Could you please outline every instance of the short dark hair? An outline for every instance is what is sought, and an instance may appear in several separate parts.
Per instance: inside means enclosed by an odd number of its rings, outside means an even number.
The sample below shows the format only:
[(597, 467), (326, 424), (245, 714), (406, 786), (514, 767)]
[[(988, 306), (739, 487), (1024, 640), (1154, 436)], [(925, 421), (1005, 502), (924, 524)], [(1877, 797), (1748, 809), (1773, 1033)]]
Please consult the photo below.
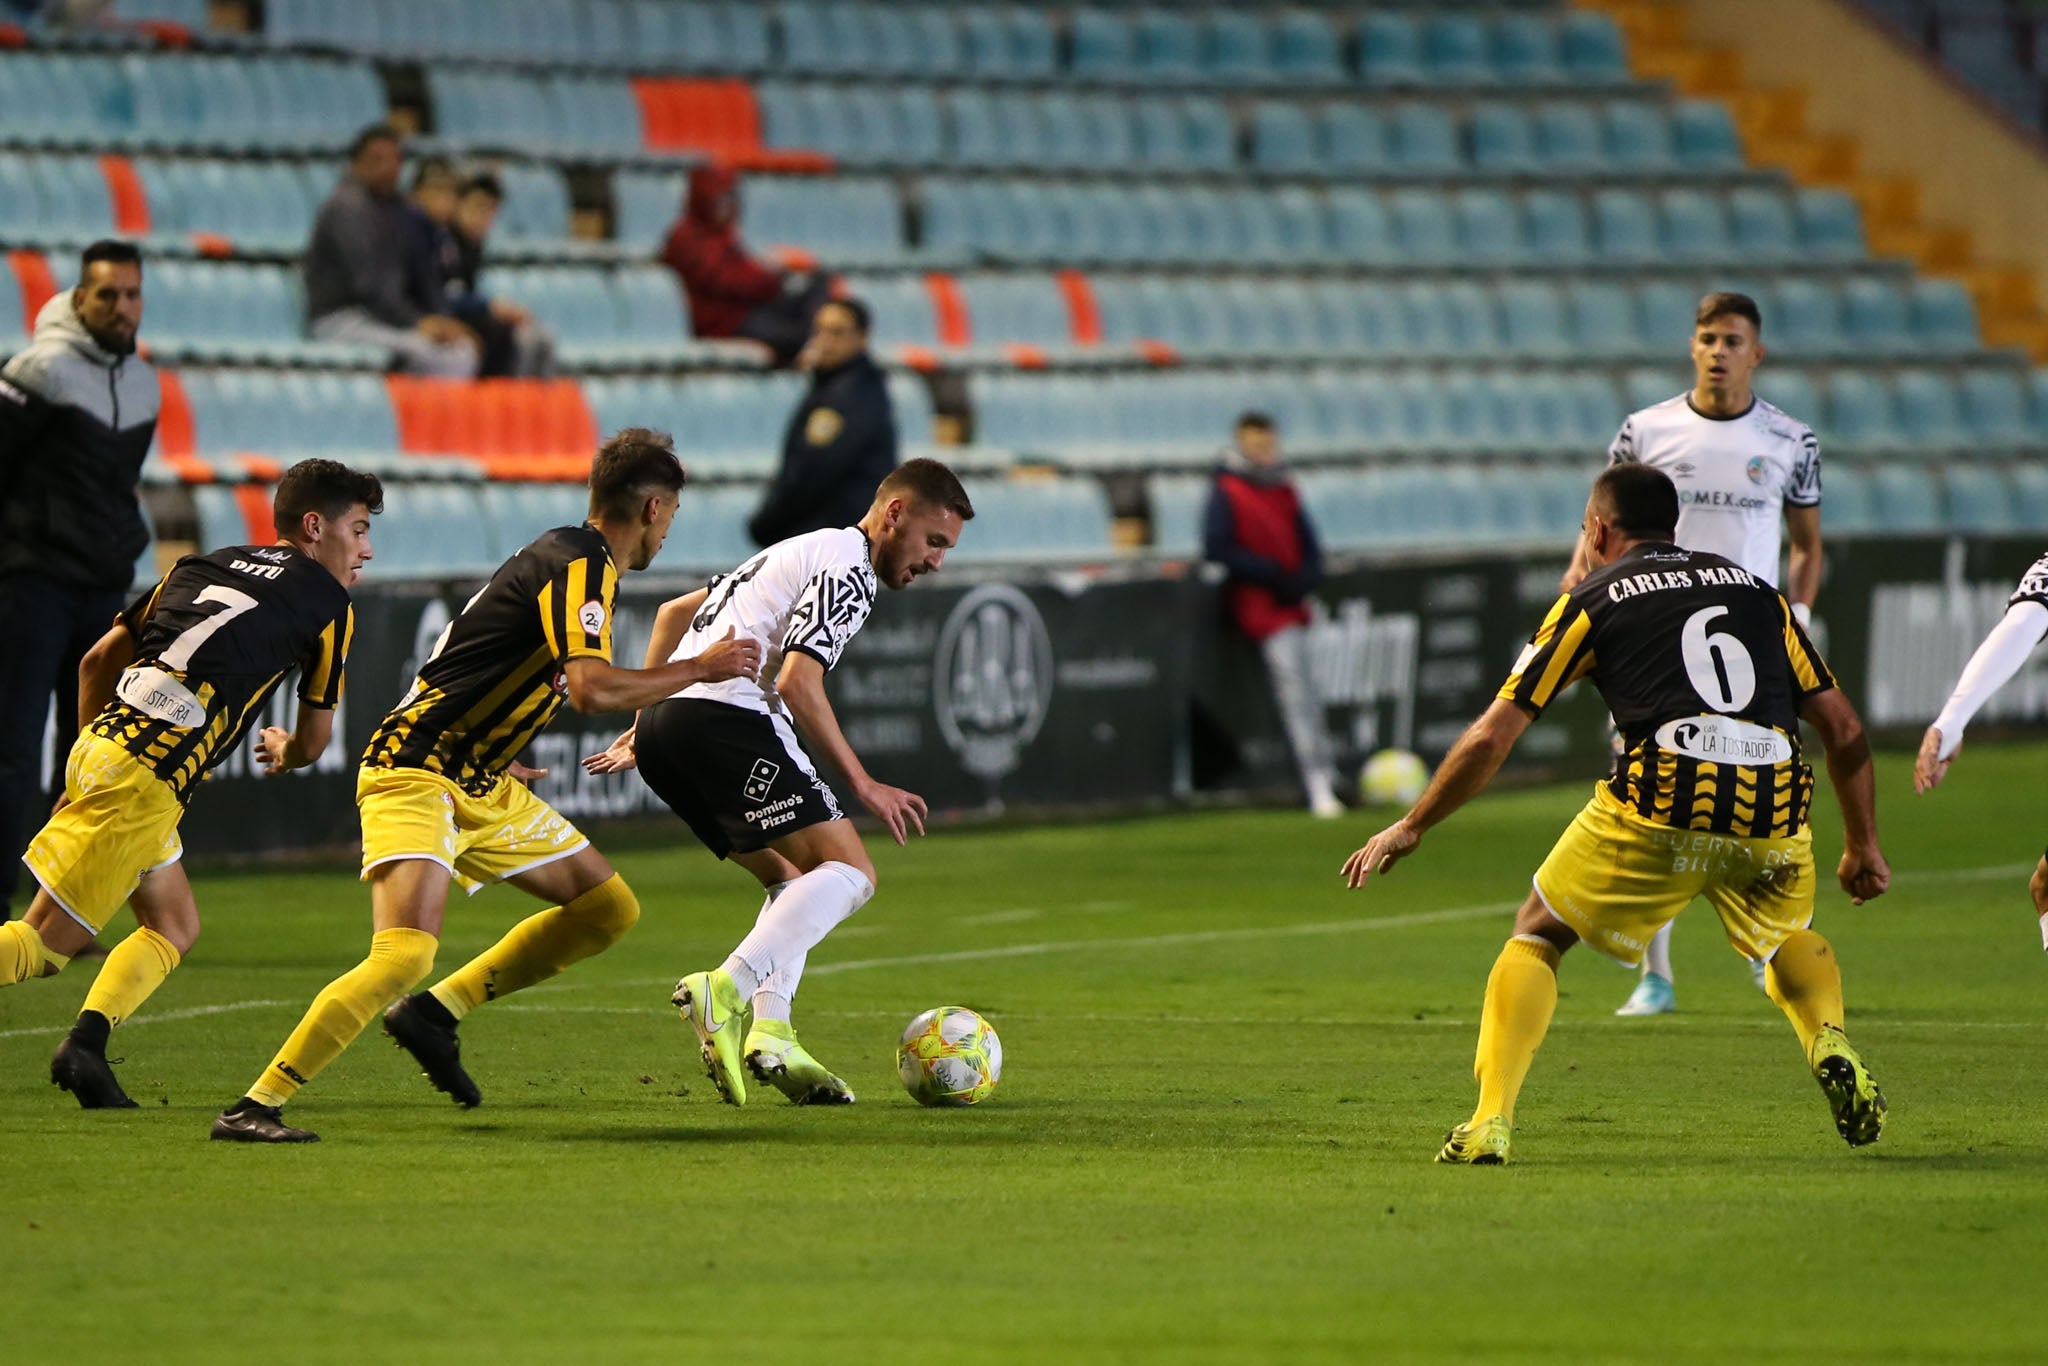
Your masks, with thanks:
[(504, 195), (502, 183), (496, 174), (487, 170), (476, 172), (464, 178), (460, 184), (458, 194), (463, 197), (478, 193), (487, 195), (495, 201), (502, 202)]
[(648, 428), (625, 428), (617, 432), (597, 450), (589, 478), (590, 512), (595, 517), (628, 518), (637, 515), (641, 502), (655, 490), (678, 493), (685, 483), (685, 472), (675, 452), (671, 435)]
[(1674, 482), (1661, 470), (1647, 464), (1631, 461), (1611, 465), (1595, 479), (1594, 499), (1612, 513), (1611, 524), (1630, 538), (1645, 540), (1668, 540), (1675, 536), (1680, 504)]
[(447, 158), (439, 156), (430, 156), (422, 159), (416, 165), (411, 184), (415, 191), (421, 188), (431, 177), (444, 177), (452, 182), (456, 179), (453, 165)]
[(383, 511), (383, 486), (376, 474), (360, 471), (332, 459), (309, 458), (292, 465), (279, 480), (273, 493), (273, 523), (280, 536), (294, 539), (306, 513), (315, 512), (328, 519), (340, 517), (360, 503), (373, 515)]
[(869, 307), (861, 298), (850, 297), (828, 299), (820, 308), (820, 312), (824, 307), (837, 307), (845, 309), (853, 320), (856, 329), (864, 336), (870, 332), (872, 315)]
[(929, 458), (915, 458), (898, 465), (878, 486), (876, 496), (877, 502), (902, 495), (915, 505), (942, 508), (958, 515), (963, 522), (974, 519), (975, 511), (957, 475), (945, 464)]
[(1747, 319), (1760, 336), (1762, 329), (1760, 309), (1753, 298), (1743, 293), (1730, 291), (1708, 293), (1700, 301), (1695, 315), (1694, 328), (1704, 327), (1718, 317), (1733, 316)]
[(1257, 430), (1270, 432), (1276, 430), (1277, 424), (1274, 418), (1267, 412), (1255, 410), (1248, 410), (1240, 413), (1234, 424), (1234, 430)]
[(352, 162), (359, 158), (367, 148), (375, 142), (386, 141), (401, 147), (404, 139), (397, 129), (389, 123), (380, 122), (362, 127), (350, 141), (347, 151), (348, 159)]
[(138, 247), (132, 243), (116, 239), (100, 239), (87, 246), (81, 254), (79, 276), (82, 281), (93, 264), (104, 262), (120, 265), (134, 265), (139, 271), (142, 266), (142, 255)]

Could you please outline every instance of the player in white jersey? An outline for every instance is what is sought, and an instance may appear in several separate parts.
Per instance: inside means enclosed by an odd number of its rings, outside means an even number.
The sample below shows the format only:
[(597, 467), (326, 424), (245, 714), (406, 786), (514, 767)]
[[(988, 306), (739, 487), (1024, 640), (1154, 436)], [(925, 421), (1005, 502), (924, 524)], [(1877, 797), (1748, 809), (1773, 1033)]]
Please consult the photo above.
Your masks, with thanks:
[(810, 950), (874, 894), (876, 874), (862, 842), (798, 739), (798, 732), (822, 751), (900, 846), (912, 829), (921, 834), (927, 806), (920, 796), (872, 779), (846, 739), (825, 694), (825, 676), (869, 616), (879, 588), (901, 589), (939, 568), (974, 513), (964, 489), (946, 465), (920, 458), (901, 465), (884, 480), (858, 526), (810, 532), (773, 545), (704, 588), (662, 606), (646, 656), (651, 664), (700, 651), (701, 643), (735, 635), (761, 639), (766, 653), (758, 678), (690, 686), (641, 712), (634, 729), (584, 764), (593, 773), (637, 767), (648, 784), (712, 852), (752, 872), (767, 892), (754, 927), (718, 968), (686, 975), (672, 998), (695, 1034), (711, 1080), (728, 1104), (746, 1103), (745, 1071), (799, 1104), (848, 1104), (853, 1092), (796, 1042), (790, 1008)]
[[(1820, 451), (1813, 429), (1752, 392), (1752, 375), (1764, 356), (1759, 308), (1749, 296), (1727, 292), (1705, 295), (1697, 310), (1691, 343), (1696, 385), (1688, 392), (1629, 415), (1610, 448), (1609, 464), (1636, 461), (1664, 470), (1678, 488), (1680, 505), (1676, 542), (1685, 549), (1723, 555), (1773, 587), (1778, 587), (1782, 524), (1791, 541), (1784, 592), (1803, 628), (1808, 625), (1821, 574)], [(1666, 1013), (1676, 1008), (1670, 950), (1671, 923), (1664, 925), (1645, 954), (1639, 984), (1617, 1015), (1634, 1016)], [(1586, 573), (1580, 549), (1565, 580), (1567, 590)]]
[[(1962, 745), (1964, 729), (1985, 701), (2019, 670), (2036, 646), (2048, 635), (2048, 554), (2030, 568), (2009, 600), (2005, 614), (1976, 650), (1939, 715), (1925, 733), (1916, 760), (1914, 778), (1916, 793), (1924, 795), (1942, 782)], [(2044, 949), (2048, 951), (2048, 855), (2044, 855), (2030, 878), (2030, 892), (2040, 923)]]

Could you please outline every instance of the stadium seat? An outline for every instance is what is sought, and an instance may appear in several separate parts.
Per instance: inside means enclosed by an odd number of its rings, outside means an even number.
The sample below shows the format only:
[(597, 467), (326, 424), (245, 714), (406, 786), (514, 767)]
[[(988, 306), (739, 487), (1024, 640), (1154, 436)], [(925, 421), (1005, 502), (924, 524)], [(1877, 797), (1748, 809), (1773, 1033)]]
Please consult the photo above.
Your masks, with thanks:
[(1898, 286), (1881, 277), (1855, 276), (1844, 284), (1844, 333), (1846, 341), (1859, 349), (1883, 351), (1902, 349), (1910, 342), (1913, 332), (1906, 295)]
[(1560, 30), (1560, 54), (1565, 71), (1575, 78), (1603, 80), (1621, 79), (1627, 75), (1626, 53), (1622, 35), (1612, 19), (1605, 14), (1577, 11), (1563, 17)]
[(1389, 163), (1389, 154), (1386, 128), (1378, 112), (1362, 104), (1342, 103), (1324, 107), (1322, 118), (1322, 156), (1331, 174), (1342, 175), (1383, 170)]
[(1661, 259), (1663, 250), (1655, 211), (1649, 199), (1637, 191), (1615, 188), (1596, 191), (1593, 197), (1596, 252), (1604, 260), (1647, 264)]
[(1192, 82), (1203, 74), (1201, 35), (1191, 19), (1169, 10), (1151, 8), (1139, 11), (1132, 21), (1132, 36), (1137, 69), (1143, 79), (1158, 83), (1175, 84)]
[(1855, 371), (1838, 371), (1829, 379), (1829, 421), (1823, 435), (1823, 445), (1831, 443), (1862, 450), (1891, 450), (1899, 445), (1899, 433), (1891, 387), (1881, 379)]
[(1628, 287), (1616, 281), (1594, 279), (1577, 281), (1570, 285), (1569, 313), (1559, 319), (1559, 325), (1578, 349), (1594, 357), (1626, 358), (1641, 349), (1636, 328), (1635, 301)]
[(1829, 356), (1839, 352), (1843, 345), (1839, 298), (1831, 286), (1816, 278), (1789, 277), (1779, 282), (1775, 307), (1765, 318), (1765, 341), (1767, 346), (1782, 345), (1794, 354), (1805, 356)]
[(1738, 258), (1751, 263), (1795, 260), (1801, 253), (1798, 229), (1789, 200), (1782, 191), (1752, 187), (1739, 187), (1728, 195), (1728, 206), (1733, 246)]
[(1659, 201), (1664, 249), (1667, 257), (1680, 262), (1714, 263), (1732, 258), (1731, 235), (1721, 198), (1711, 191), (1694, 188), (1675, 188), (1660, 192)]
[(1861, 468), (1839, 462), (1823, 467), (1823, 521), (1827, 535), (1871, 533), (1886, 530), (1881, 521), (1874, 484), (1870, 474)]
[(1292, 101), (1260, 101), (1252, 107), (1251, 130), (1252, 163), (1262, 169), (1312, 174), (1324, 163), (1316, 144), (1315, 127), (1303, 105)]
[(1758, 374), (1754, 392), (1791, 417), (1817, 429), (1825, 426), (1820, 392), (1806, 372), (1774, 365)]
[(1433, 189), (1401, 188), (1393, 191), (1388, 198), (1396, 250), (1406, 262), (1447, 265), (1457, 261), (1461, 253), (1453, 214), (1446, 196)]
[(1901, 439), (1910, 450), (1928, 453), (1961, 449), (1969, 443), (1955, 383), (1947, 376), (1931, 371), (1915, 369), (1900, 372), (1895, 378), (1896, 406)]
[(1924, 465), (1888, 462), (1871, 471), (1878, 526), (1895, 535), (1941, 531), (1947, 519), (1947, 507), (1942, 488)]
[(1867, 255), (1860, 212), (1854, 200), (1838, 190), (1801, 189), (1796, 193), (1802, 246), (1807, 253), (1817, 259), (1833, 261), (1858, 260)]
[(1605, 106), (1607, 159), (1615, 166), (1632, 171), (1667, 171), (1676, 164), (1677, 158), (1670, 121), (1661, 105), (1642, 99), (1615, 99)]
[(1509, 14), (1498, 17), (1492, 28), (1491, 63), (1496, 77), (1504, 84), (1536, 85), (1558, 83), (1562, 78), (1557, 24), (1547, 15)]
[(1500, 173), (1526, 173), (1535, 171), (1540, 165), (1536, 130), (1525, 109), (1519, 104), (1495, 102), (1476, 105), (1471, 112), (1470, 132), (1473, 163), (1479, 170)]
[(1421, 41), (1423, 63), (1428, 80), (1437, 85), (1486, 85), (1494, 82), (1496, 74), (1489, 52), (1488, 24), (1477, 14), (1451, 10), (1432, 13), (1423, 21)]
[(1961, 381), (1962, 413), (1974, 445), (1979, 449), (2002, 450), (2018, 449), (2033, 444), (2034, 434), (2028, 419), (2026, 395), (2018, 375), (2012, 371), (1972, 368), (1964, 372)]
[(1965, 465), (1950, 465), (1944, 471), (1947, 513), (1946, 522), (1952, 528), (1968, 533), (1993, 534), (2017, 531), (2023, 528), (2013, 487), (2004, 474), (1996, 468)]
[(2048, 524), (2048, 468), (2036, 462), (2024, 462), (2012, 466), (2009, 472), (2015, 498), (2015, 511), (2020, 524), (2034, 529)]
[(1523, 259), (1526, 253), (1522, 224), (1514, 202), (1503, 192), (1488, 188), (1472, 188), (1456, 191), (1453, 198), (1457, 222), (1457, 241), (1465, 258), (1471, 262), (1488, 265), (1508, 264)]
[(1418, 86), (1425, 80), (1420, 31), (1416, 21), (1406, 16), (1372, 10), (1358, 24), (1359, 71), (1368, 84), (1380, 86)]
[(1736, 128), (1725, 103), (1718, 100), (1679, 100), (1672, 109), (1672, 122), (1674, 148), (1678, 161), (1690, 170), (1712, 171), (1739, 169), (1746, 163)]
[(1071, 45), (1069, 69), (1076, 78), (1114, 83), (1129, 82), (1138, 76), (1136, 45), (1131, 26), (1120, 16), (1103, 10), (1081, 9), (1072, 13), (1069, 30)]
[(1434, 104), (1407, 103), (1398, 108), (1393, 118), (1389, 145), (1393, 164), (1408, 172), (1452, 173), (1462, 165), (1456, 126), (1449, 113), (1441, 106)]
[(1340, 46), (1329, 18), (1321, 12), (1305, 8), (1290, 8), (1271, 20), (1271, 50), (1274, 76), (1292, 86), (1307, 84), (1331, 84), (1341, 81), (1343, 76)]
[(1584, 202), (1575, 191), (1555, 189), (1538, 189), (1527, 193), (1522, 204), (1529, 253), (1532, 259), (1562, 265), (1585, 261), (1592, 255), (1591, 235)]
[(1330, 248), (1340, 257), (1371, 265), (1389, 264), (1401, 258), (1384, 200), (1374, 191), (1359, 186), (1332, 190), (1326, 199)]
[(1211, 483), (1206, 478), (1184, 475), (1154, 475), (1147, 480), (1145, 487), (1151, 527), (1151, 547), (1158, 555), (1182, 558), (1198, 558), (1202, 551), (1204, 519)]
[(1911, 285), (1911, 306), (1913, 334), (1920, 346), (1932, 351), (1951, 354), (1976, 351), (1981, 345), (1975, 306), (1971, 294), (1960, 282), (1952, 279), (1918, 278)]
[(1538, 106), (1535, 114), (1538, 145), (1543, 162), (1550, 170), (1562, 172), (1599, 170), (1607, 164), (1607, 157), (1600, 122), (1591, 105), (1584, 101), (1548, 101)]

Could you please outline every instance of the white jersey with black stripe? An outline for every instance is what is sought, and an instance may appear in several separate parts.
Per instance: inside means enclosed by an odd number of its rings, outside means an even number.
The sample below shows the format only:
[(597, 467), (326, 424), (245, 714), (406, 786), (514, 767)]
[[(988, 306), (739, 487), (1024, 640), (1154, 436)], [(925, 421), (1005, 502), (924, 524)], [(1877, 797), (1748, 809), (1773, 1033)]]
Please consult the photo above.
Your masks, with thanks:
[(1819, 443), (1811, 428), (1758, 396), (1746, 412), (1723, 420), (1702, 415), (1692, 406), (1688, 393), (1630, 414), (1609, 450), (1610, 464), (1636, 460), (1663, 470), (1676, 484), (1681, 505), (1676, 540), (1683, 548), (1722, 555), (1773, 586), (1778, 585), (1784, 507), (1817, 507), (1821, 500)]
[(829, 671), (870, 614), (878, 591), (869, 542), (859, 527), (850, 527), (809, 532), (766, 548), (731, 572), (712, 579), (705, 601), (670, 657), (671, 662), (701, 654), (730, 632), (763, 642), (764, 656), (758, 681), (741, 678), (691, 685), (674, 696), (712, 700), (772, 715), (784, 710), (773, 683), (789, 650), (812, 655)]

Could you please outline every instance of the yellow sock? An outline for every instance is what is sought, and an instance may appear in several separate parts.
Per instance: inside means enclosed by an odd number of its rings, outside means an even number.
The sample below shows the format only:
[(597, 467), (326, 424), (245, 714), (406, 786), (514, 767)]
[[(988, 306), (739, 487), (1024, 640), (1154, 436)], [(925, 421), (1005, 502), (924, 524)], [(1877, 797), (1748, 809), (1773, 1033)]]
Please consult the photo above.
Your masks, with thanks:
[(108, 955), (81, 1008), (100, 1013), (115, 1027), (133, 1015), (181, 962), (181, 954), (167, 938), (144, 926), (121, 941)]
[(1838, 962), (1827, 939), (1811, 930), (1799, 930), (1787, 938), (1773, 957), (1766, 971), (1766, 990), (1791, 1021), (1810, 1060), (1814, 1041), (1824, 1024), (1844, 1028), (1845, 1014)]
[(540, 912), (514, 926), (499, 942), (435, 986), (431, 994), (459, 1020), (476, 1005), (508, 995), (551, 977), (578, 961), (606, 949), (626, 933), (639, 918), (639, 903), (621, 876), (617, 875), (564, 905)]
[(49, 950), (36, 929), (20, 919), (0, 923), (0, 986), (15, 985), (39, 976), (50, 976), (61, 970), (70, 960)]
[(1514, 937), (1506, 943), (1489, 975), (1474, 1068), (1480, 1091), (1474, 1122), (1499, 1114), (1512, 1123), (1516, 1099), (1553, 1014), (1557, 998), (1556, 968), (1561, 954), (1553, 945), (1536, 938)]
[(428, 975), (431, 970), (438, 940), (423, 930), (398, 928), (375, 932), (367, 960), (324, 988), (276, 1057), (247, 1094), (261, 1104), (280, 1107), (349, 1045), (373, 1016)]

